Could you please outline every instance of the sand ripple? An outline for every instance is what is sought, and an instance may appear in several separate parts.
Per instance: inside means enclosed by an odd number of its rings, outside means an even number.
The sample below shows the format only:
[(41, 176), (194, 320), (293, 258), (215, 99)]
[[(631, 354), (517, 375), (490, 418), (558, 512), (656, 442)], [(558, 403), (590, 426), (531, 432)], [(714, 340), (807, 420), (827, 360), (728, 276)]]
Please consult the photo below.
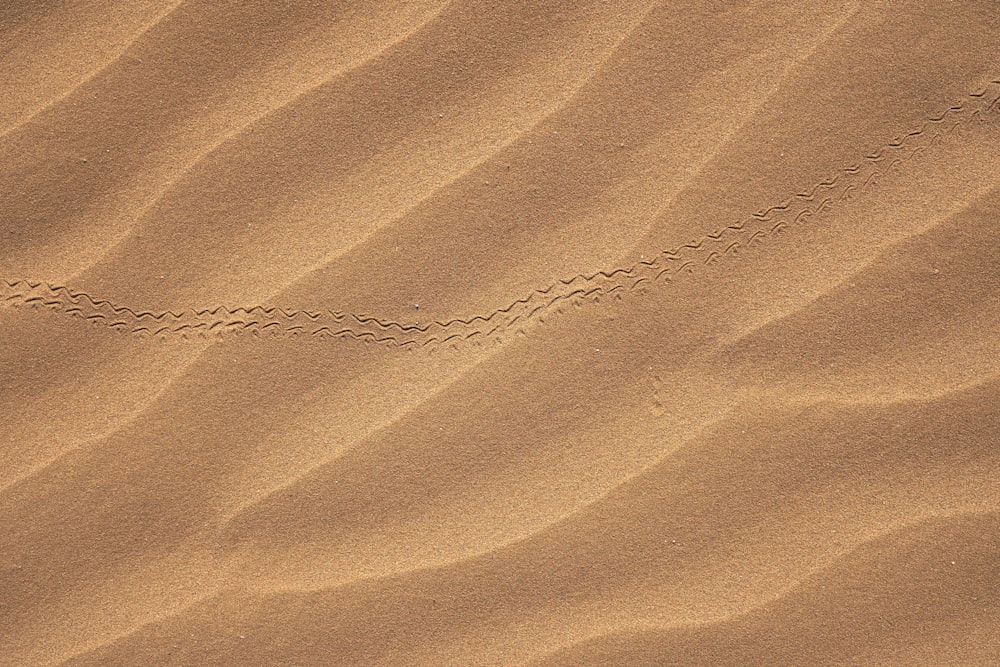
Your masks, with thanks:
[(1000, 18), (991, 2), (480, 2), (465, 0), (291, 3), (122, 2), (9, 2), (0, 15), (0, 211), (0, 664), (159, 665), (993, 664), (1000, 653), (996, 632), (1000, 523), (1000, 260), (1000, 72)]

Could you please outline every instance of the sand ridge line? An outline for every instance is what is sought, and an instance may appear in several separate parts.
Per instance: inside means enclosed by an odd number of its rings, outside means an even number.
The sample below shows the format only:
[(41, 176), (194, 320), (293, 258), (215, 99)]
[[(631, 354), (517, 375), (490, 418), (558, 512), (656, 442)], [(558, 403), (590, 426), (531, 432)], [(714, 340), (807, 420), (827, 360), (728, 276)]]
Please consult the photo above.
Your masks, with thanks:
[(409, 349), (463, 342), (478, 344), (490, 339), (498, 343), (505, 332), (524, 333), (524, 325), (572, 302), (575, 306), (607, 296), (620, 298), (627, 292), (641, 292), (655, 284), (666, 284), (704, 264), (709, 264), (759, 242), (770, 235), (783, 233), (791, 223), (801, 225), (856, 193), (876, 186), (880, 178), (975, 119), (985, 123), (987, 113), (1000, 112), (1000, 95), (994, 98), (987, 93), (1000, 83), (1000, 78), (989, 81), (983, 88), (925, 121), (919, 128), (896, 137), (855, 164), (797, 194), (731, 225), (632, 265), (560, 279), (486, 315), (427, 322), (405, 323), (364, 314), (331, 310), (303, 310), (261, 306), (157, 311), (136, 309), (44, 281), (0, 280), (0, 304), (40, 306), (125, 333), (156, 336), (179, 335), (269, 334), (274, 337), (307, 335), (322, 338), (345, 338)]
[[(701, 620), (684, 623), (659, 623), (652, 621), (638, 625), (611, 626), (607, 629), (555, 648), (528, 662), (531, 667), (559, 664), (584, 664), (580, 657), (596, 653), (606, 660), (610, 657), (599, 652), (601, 645), (609, 639), (651, 637), (662, 641), (685, 642), (678, 635), (687, 631), (726, 633), (763, 617), (782, 614), (791, 605), (808, 605), (809, 595), (818, 588), (828, 589), (845, 581), (843, 574), (850, 569), (858, 570), (860, 563), (864, 563), (863, 570), (872, 578), (875, 571), (871, 566), (872, 560), (904, 545), (907, 537), (924, 535), (924, 539), (939, 534), (942, 529), (960, 528), (964, 525), (999, 524), (1000, 514), (996, 508), (964, 508), (936, 513), (926, 513), (895, 523), (887, 524), (841, 551), (833, 558), (808, 570), (799, 578), (789, 582), (775, 594), (761, 599), (738, 611), (710, 620)], [(717, 642), (731, 639), (731, 635), (719, 634), (708, 639)], [(879, 601), (876, 595), (863, 600), (866, 604), (877, 605)]]

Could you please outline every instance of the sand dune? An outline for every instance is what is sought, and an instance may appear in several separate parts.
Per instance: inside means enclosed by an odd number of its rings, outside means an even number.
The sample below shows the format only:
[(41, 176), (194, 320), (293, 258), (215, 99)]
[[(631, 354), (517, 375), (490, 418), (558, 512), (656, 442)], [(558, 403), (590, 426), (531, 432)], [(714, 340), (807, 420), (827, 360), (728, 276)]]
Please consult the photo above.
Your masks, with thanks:
[(437, 664), (997, 664), (999, 647), (1000, 369), (1000, 18), (991, 2), (528, 2), (182, 3), (12, 3), (0, 12), (0, 440), (0, 664)]

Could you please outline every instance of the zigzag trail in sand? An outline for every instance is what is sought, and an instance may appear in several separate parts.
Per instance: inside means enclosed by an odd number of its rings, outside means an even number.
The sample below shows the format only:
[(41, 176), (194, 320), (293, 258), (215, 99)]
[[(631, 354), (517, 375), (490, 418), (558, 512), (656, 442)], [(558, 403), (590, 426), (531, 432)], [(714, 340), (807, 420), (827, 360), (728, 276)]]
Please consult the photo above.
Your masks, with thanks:
[(1000, 78), (994, 78), (978, 91), (926, 120), (920, 127), (896, 137), (855, 164), (780, 203), (675, 248), (664, 250), (651, 260), (560, 280), (489, 313), (442, 321), (406, 323), (367, 314), (326, 309), (301, 310), (261, 305), (156, 311), (120, 305), (82, 291), (42, 281), (0, 279), (0, 304), (10, 307), (26, 306), (49, 309), (124, 333), (157, 337), (219, 336), (248, 334), (256, 336), (348, 339), (413, 349), (464, 343), (500, 342), (503, 336), (570, 304), (578, 305), (670, 283), (694, 272), (697, 268), (735, 254), (789, 228), (805, 224), (845, 200), (877, 186), (879, 179), (973, 122), (985, 123), (1000, 112)]

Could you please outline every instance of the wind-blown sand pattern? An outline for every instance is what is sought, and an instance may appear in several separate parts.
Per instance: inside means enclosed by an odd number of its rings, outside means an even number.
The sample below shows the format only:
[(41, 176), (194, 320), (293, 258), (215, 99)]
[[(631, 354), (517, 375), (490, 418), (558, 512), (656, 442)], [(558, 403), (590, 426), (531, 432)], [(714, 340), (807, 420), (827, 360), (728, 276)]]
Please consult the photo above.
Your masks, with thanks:
[(0, 665), (493, 665), (1000, 664), (1000, 16), (994, 2), (517, 2), (225, 3), (181, 2), (12, 2), (0, 7), (0, 645)]

